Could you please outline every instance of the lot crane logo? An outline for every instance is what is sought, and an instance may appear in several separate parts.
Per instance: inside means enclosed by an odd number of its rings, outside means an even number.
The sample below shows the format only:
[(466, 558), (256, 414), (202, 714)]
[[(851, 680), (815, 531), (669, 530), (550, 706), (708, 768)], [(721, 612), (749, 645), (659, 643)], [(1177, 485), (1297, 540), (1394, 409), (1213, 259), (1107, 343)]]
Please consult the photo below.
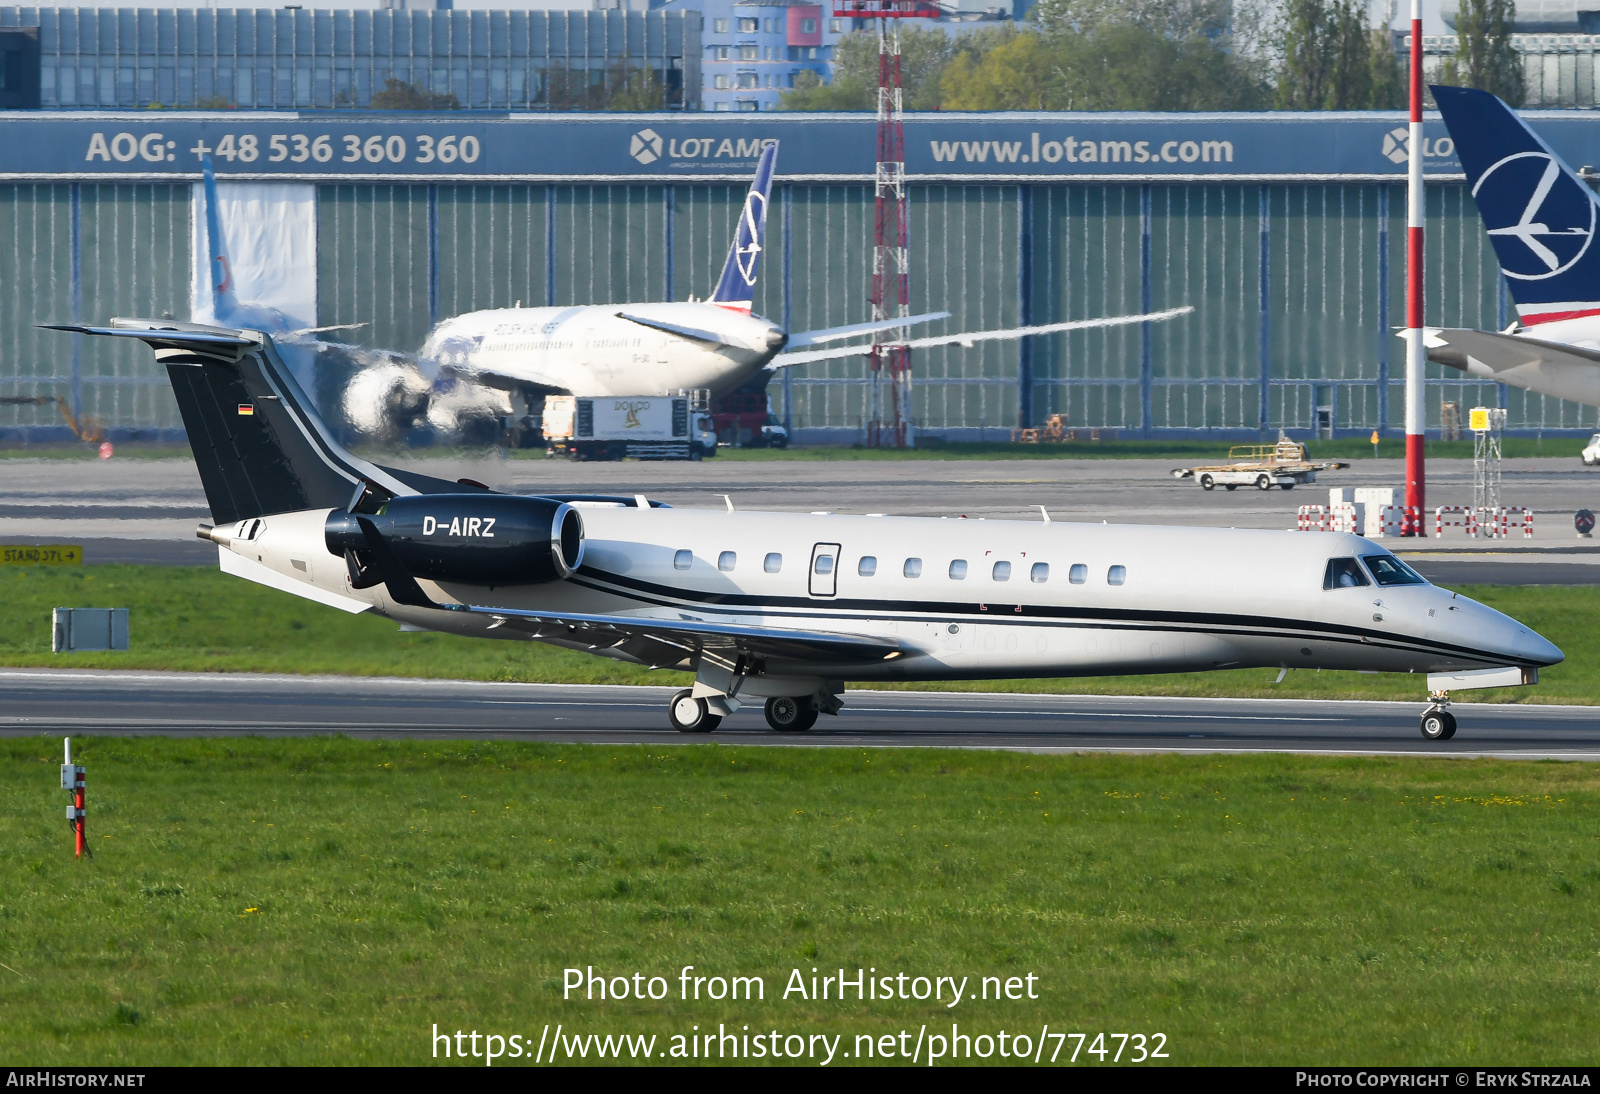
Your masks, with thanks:
[(767, 210), (767, 197), (758, 190), (753, 189), (748, 193), (742, 214), (736, 247), (738, 271), (747, 286), (754, 286), (757, 278), (761, 248), (760, 240)]
[[(1554, 277), (1571, 268), (1587, 252), (1595, 232), (1597, 207), (1593, 194), (1568, 172), (1551, 153), (1541, 150), (1520, 152), (1505, 157), (1488, 168), (1478, 180), (1472, 192), (1495, 246), (1505, 276), (1516, 279), (1534, 281)], [(1522, 246), (1506, 245), (1513, 239)]]
[(1407, 161), (1409, 154), (1409, 133), (1407, 127), (1397, 127), (1384, 135), (1382, 146), (1382, 154), (1392, 162), (1399, 164)]
[(650, 409), (650, 401), (633, 401), (617, 400), (614, 409), (625, 412), (624, 429), (642, 428), (643, 424), (638, 417), (640, 411)]
[(661, 157), (663, 149), (663, 138), (653, 130), (647, 128), (634, 134), (631, 139), (629, 152), (634, 159), (643, 165), (651, 164)]

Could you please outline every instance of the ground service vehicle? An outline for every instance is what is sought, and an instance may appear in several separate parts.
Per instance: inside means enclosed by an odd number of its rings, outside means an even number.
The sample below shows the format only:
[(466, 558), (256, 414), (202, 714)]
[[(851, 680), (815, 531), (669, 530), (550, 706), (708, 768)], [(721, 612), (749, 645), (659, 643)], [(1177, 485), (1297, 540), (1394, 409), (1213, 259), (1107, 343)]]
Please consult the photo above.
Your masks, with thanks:
[(1176, 479), (1192, 478), (1204, 489), (1209, 491), (1220, 485), (1230, 492), (1241, 485), (1251, 485), (1261, 490), (1269, 490), (1275, 486), (1288, 490), (1299, 484), (1315, 482), (1317, 471), (1348, 468), (1350, 463), (1337, 461), (1311, 462), (1306, 445), (1290, 440), (1282, 434), (1275, 445), (1254, 445), (1232, 446), (1229, 451), (1229, 463), (1176, 469), (1171, 472)]
[(717, 438), (702, 393), (667, 396), (580, 397), (551, 395), (544, 398), (543, 430), (549, 456), (565, 455), (578, 460), (619, 460), (625, 457), (654, 460), (681, 459), (697, 460), (716, 453)]

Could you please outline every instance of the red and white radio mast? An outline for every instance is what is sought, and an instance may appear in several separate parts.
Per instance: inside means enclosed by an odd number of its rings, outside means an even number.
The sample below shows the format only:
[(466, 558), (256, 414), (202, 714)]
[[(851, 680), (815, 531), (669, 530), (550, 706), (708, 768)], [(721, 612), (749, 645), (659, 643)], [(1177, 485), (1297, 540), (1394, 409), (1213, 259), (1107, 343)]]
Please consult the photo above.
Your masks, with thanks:
[[(908, 208), (905, 178), (903, 106), (899, 20), (907, 18), (936, 18), (941, 9), (926, 0), (834, 0), (833, 17), (876, 20), (879, 46), (877, 159), (875, 169), (875, 221), (871, 302), (873, 320), (909, 316)], [(888, 329), (875, 335), (870, 357), (872, 378), (867, 441), (869, 446), (902, 448), (915, 441), (911, 426), (911, 360), (906, 327)]]

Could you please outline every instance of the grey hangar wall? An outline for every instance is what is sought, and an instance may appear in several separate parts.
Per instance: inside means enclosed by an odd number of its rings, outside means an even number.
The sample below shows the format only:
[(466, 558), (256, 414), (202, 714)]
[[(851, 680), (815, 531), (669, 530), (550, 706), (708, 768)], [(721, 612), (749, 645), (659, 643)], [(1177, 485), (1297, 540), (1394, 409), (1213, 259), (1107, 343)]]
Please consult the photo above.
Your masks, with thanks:
[[(754, 152), (765, 139), (780, 141), (779, 170), (756, 309), (798, 331), (867, 319), (873, 213), (871, 120), (857, 116), (636, 116), (400, 115), (122, 115), (67, 113), (0, 116), (6, 147), (37, 149), (0, 171), (0, 255), (16, 274), (0, 283), (0, 395), (60, 395), (123, 434), (179, 427), (164, 375), (138, 350), (34, 329), (36, 321), (188, 313), (191, 143), (216, 148), (218, 129), (259, 129), (263, 150), (272, 132), (400, 133), (411, 150), (424, 129), (478, 132), (483, 152), (474, 165), (404, 162), (218, 163), (220, 177), (313, 181), (318, 189), (318, 323), (369, 323), (353, 336), (368, 345), (414, 350), (434, 320), (479, 307), (620, 302), (707, 294), (724, 258)], [(1342, 435), (1402, 428), (1402, 351), (1391, 329), (1403, 317), (1404, 168), (1383, 155), (1385, 135), (1404, 122), (1398, 114), (1351, 115), (984, 115), (915, 117), (907, 122), (913, 310), (954, 313), (918, 333), (990, 329), (1194, 305), (1194, 314), (1165, 323), (916, 352), (914, 418), (926, 434), (993, 440), (1059, 413), (1069, 425), (1117, 428), (1122, 435), (1252, 437), (1284, 427), (1302, 434), (1328, 422)], [(1427, 314), (1430, 324), (1504, 327), (1511, 309), (1484, 233), (1439, 125), (1430, 124)], [(859, 440), (867, 399), (866, 362), (850, 359), (785, 370), (771, 385), (775, 409), (808, 439)], [(1556, 432), (1587, 428), (1595, 411), (1429, 366), (1429, 426), (1437, 427), (1440, 403), (1506, 405), (1512, 430)], [(14, 439), (61, 435), (54, 408), (0, 407), (0, 429)], [(1558, 114), (1534, 121), (1558, 149), (1585, 144), (1593, 121)], [(1076, 150), (1147, 146), (1155, 161), (1066, 159), (1066, 140), (1036, 140), (1073, 132)], [(87, 156), (95, 132), (127, 157)], [(1229, 155), (1201, 158), (1200, 145), (1229, 145)]]

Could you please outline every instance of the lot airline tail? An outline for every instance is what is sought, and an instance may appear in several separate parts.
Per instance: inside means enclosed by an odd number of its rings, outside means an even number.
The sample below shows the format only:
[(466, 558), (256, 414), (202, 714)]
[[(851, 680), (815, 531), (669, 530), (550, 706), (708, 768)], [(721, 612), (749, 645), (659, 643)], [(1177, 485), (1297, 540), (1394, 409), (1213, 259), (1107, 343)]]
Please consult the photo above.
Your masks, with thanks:
[(774, 141), (763, 149), (754, 179), (745, 200), (734, 239), (719, 281), (710, 301), (716, 305), (748, 314), (751, 310), (764, 240), (769, 198), (778, 145)]
[(1600, 213), (1600, 200), (1575, 172), (1500, 99), (1482, 90), (1433, 85), (1432, 92), (1451, 135), (1524, 327), (1600, 314), (1600, 251), (1592, 247)]

